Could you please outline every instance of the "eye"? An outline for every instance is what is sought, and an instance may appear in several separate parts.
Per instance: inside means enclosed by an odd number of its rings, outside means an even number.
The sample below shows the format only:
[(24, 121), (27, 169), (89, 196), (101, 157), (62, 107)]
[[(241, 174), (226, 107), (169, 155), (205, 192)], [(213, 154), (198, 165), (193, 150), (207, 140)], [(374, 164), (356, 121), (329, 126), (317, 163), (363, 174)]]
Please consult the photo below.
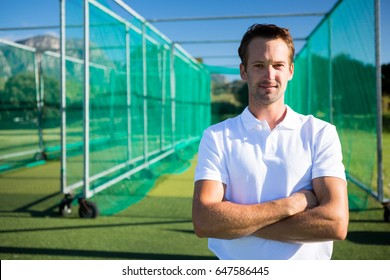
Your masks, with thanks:
[(285, 66), (284, 65), (283, 63), (277, 63), (279, 64), (274, 64), (273, 68), (274, 67), (276, 69), (281, 69)]

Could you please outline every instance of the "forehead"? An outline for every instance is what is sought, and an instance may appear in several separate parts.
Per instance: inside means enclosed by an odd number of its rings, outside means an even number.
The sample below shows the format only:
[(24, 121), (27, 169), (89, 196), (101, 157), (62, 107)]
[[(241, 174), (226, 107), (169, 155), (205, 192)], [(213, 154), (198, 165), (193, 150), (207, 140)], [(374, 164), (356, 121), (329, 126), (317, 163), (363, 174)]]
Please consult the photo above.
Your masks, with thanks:
[(248, 61), (257, 60), (262, 60), (283, 61), (289, 61), (289, 49), (286, 43), (281, 39), (269, 39), (258, 37), (256, 37), (249, 43), (248, 48)]

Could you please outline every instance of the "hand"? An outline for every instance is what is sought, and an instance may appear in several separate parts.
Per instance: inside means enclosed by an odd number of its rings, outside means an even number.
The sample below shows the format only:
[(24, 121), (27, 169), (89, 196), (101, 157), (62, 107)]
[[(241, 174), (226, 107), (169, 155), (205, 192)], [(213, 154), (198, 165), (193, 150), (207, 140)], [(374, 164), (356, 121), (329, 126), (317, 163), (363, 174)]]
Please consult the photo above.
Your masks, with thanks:
[(305, 210), (311, 209), (317, 207), (319, 204), (318, 200), (314, 192), (315, 191), (304, 189), (301, 190), (297, 192), (300, 193), (304, 195), (307, 203)]
[(319, 204), (318, 200), (315, 194), (312, 190), (303, 189), (299, 191), (295, 193), (294, 193), (289, 197), (294, 198), (295, 198), (299, 206), (298, 207), (303, 211), (311, 209), (317, 207)]

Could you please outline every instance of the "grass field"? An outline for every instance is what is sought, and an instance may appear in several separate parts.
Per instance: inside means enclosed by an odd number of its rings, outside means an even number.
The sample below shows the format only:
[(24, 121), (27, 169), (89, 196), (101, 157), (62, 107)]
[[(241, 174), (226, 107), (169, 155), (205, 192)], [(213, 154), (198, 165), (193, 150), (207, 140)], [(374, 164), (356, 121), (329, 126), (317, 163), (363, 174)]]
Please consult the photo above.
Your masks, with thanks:
[(51, 162), (45, 165), (6, 173), (1, 176), (0, 201), (0, 259), (206, 259), (213, 258), (212, 254), (207, 250), (207, 240), (196, 238), (192, 231), (191, 214), (192, 180), (191, 175), (193, 166), (184, 173), (170, 177), (161, 177), (155, 187), (144, 200), (113, 216), (102, 216), (96, 219), (80, 219), (75, 211), (70, 217), (63, 218), (57, 214), (58, 210), (56, 206), (63, 196), (58, 192), (59, 162)]
[[(69, 217), (58, 216), (58, 204), (63, 196), (59, 191), (59, 162), (53, 161), (44, 165), (21, 169), (0, 174), (0, 259), (7, 259), (174, 259), (216, 259), (207, 248), (207, 240), (198, 238), (194, 235), (191, 219), (192, 184), (195, 159), (193, 159), (191, 166), (183, 173), (172, 175), (165, 175), (159, 178), (153, 188), (143, 200), (112, 216), (101, 216), (96, 219), (80, 219), (75, 208)], [(350, 183), (349, 189), (361, 199), (365, 209), (360, 211), (351, 211), (350, 218), (349, 232), (346, 240), (335, 242), (333, 259), (356, 260), (390, 259), (390, 223), (383, 223), (383, 210), (380, 204)], [(390, 166), (389, 159), (385, 157), (385, 187), (389, 188), (388, 174)], [(390, 150), (390, 133), (384, 136), (384, 155)]]

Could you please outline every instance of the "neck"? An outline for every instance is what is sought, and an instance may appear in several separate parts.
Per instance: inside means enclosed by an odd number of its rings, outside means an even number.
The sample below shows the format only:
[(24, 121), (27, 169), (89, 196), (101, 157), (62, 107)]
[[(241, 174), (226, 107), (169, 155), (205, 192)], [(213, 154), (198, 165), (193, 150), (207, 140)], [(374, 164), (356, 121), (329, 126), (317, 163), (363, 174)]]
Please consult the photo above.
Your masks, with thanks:
[(283, 104), (277, 104), (273, 103), (273, 104), (258, 107), (258, 106), (249, 105), (249, 111), (258, 119), (262, 121), (266, 120), (269, 126), (270, 126), (271, 130), (275, 128), (284, 118), (286, 114), (287, 110), (286, 106)]

